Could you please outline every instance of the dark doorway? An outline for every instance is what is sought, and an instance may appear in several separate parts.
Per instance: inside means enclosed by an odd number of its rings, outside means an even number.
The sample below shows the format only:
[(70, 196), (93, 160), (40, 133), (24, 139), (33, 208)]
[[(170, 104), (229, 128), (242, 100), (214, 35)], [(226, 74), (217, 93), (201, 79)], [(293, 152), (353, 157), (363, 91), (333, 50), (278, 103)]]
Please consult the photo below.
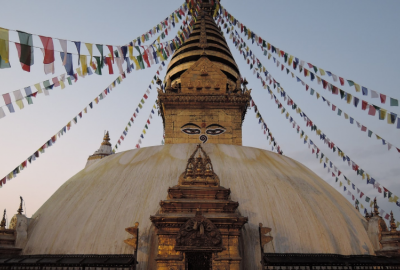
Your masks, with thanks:
[(212, 259), (212, 253), (210, 252), (186, 252), (186, 269), (189, 270), (211, 270), (212, 268), (211, 257)]

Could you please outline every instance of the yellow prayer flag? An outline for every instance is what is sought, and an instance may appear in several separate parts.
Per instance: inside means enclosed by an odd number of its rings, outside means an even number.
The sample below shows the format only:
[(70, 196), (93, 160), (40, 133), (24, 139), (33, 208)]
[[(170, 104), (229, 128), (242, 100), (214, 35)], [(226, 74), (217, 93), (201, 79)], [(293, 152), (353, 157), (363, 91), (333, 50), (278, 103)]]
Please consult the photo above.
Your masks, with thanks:
[(347, 94), (347, 103), (350, 104), (351, 104), (352, 99), (352, 95), (348, 93)]
[(144, 128), (143, 130), (143, 134), (146, 134), (146, 130)]
[(288, 61), (289, 66), (291, 66), (292, 65), (293, 57), (294, 56), (290, 55)]
[(355, 83), (354, 84), (356, 92), (360, 92), (360, 85), (359, 85)]
[(350, 184), (350, 180), (347, 180), (348, 184), (349, 186)]
[(326, 156), (325, 159), (325, 160), (327, 164), (329, 160)]
[(296, 77), (295, 76), (293, 72), (291, 72), (292, 78)]
[(145, 42), (145, 38), (143, 34), (141, 37), (142, 42)]
[(282, 107), (281, 114), (283, 114), (285, 110), (284, 107), (283, 109)]
[(8, 29), (0, 28), (0, 56), (2, 60), (6, 63), (9, 63), (9, 31)]
[(82, 75), (84, 78), (87, 74), (87, 56), (85, 55), (81, 55), (80, 58), (81, 65), (82, 71), (81, 69), (82, 73)]
[(324, 160), (320, 159), (320, 163), (322, 163), (322, 161)]
[(302, 137), (304, 136), (302, 132), (300, 135), (300, 138), (304, 138)]
[(77, 74), (80, 76), (82, 76), (81, 68), (79, 66), (77, 69), (76, 67)]
[(308, 135), (306, 135), (305, 138), (306, 141), (308, 141)]
[(19, 108), (22, 110), (24, 107), (23, 101), (20, 99), (21, 100), (17, 100), (15, 101)]
[(263, 71), (265, 74), (266, 69), (263, 65)]
[(364, 209), (364, 207), (361, 203), (361, 209)]
[(99, 101), (99, 98), (97, 96), (95, 100), (94, 100), (97, 105)]
[(153, 105), (153, 108), (156, 109), (156, 107), (157, 106)]
[(87, 43), (85, 43), (86, 46), (90, 54), (90, 65), (92, 65), (93, 50), (93, 44)]
[(289, 113), (287, 111), (286, 115), (287, 119), (289, 117)]
[(397, 196), (393, 196), (395, 197), (390, 197), (389, 199), (389, 203), (390, 202), (394, 203), (392, 202), (398, 202), (396, 201), (400, 198)]
[(390, 113), (387, 113), (387, 123), (390, 124), (394, 124), (394, 122), (392, 122), (391, 115)]
[(349, 117), (345, 112), (344, 115), (345, 119), (348, 119)]
[(342, 186), (342, 182), (340, 182), (340, 188)]
[(42, 92), (43, 94), (42, 89), (39, 83), (38, 83), (34, 85), (40, 95)]
[(128, 46), (128, 49), (129, 57), (132, 61), (134, 57), (133, 54), (133, 46)]
[(371, 199), (370, 207), (372, 207), (374, 203), (373, 199), (372, 201)]
[(160, 40), (161, 36), (159, 36), (158, 35), (157, 42), (160, 43)]
[(320, 68), (319, 69), (321, 75), (325, 75), (326, 74), (324, 70)]
[(271, 57), (271, 54), (269, 52), (268, 54), (268, 59), (272, 58)]
[(362, 174), (362, 179), (365, 180), (365, 173)]
[(136, 57), (133, 57), (132, 61), (134, 62), (136, 68), (134, 69), (136, 70), (140, 70), (139, 62), (138, 62)]
[(177, 16), (175, 12), (174, 14), (175, 18), (175, 23), (178, 23), (179, 21)]
[(377, 139), (380, 140), (382, 138), (376, 134), (375, 134)]
[(318, 100), (320, 97), (320, 95), (317, 91), (316, 96)]
[(369, 174), (366, 174), (368, 181), (370, 178)]
[(386, 116), (386, 113), (387, 111), (381, 108), (379, 112), (380, 114), (379, 120), (380, 118), (380, 120), (384, 120)]
[(66, 88), (65, 87), (65, 85), (63, 81), (59, 81), (61, 88), (62, 89)]
[(87, 113), (87, 107), (84, 108), (84, 113)]
[(319, 135), (321, 134), (321, 130), (319, 128), (317, 131), (316, 129), (316, 134)]

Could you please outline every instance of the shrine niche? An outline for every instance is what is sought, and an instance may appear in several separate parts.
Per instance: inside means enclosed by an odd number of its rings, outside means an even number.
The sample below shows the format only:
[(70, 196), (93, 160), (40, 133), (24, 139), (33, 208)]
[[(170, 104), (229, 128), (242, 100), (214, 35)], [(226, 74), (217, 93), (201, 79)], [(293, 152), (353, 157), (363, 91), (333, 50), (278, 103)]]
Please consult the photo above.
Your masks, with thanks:
[(222, 239), (221, 234), (217, 227), (208, 219), (204, 217), (200, 211), (198, 210), (195, 217), (187, 221), (180, 229), (177, 235), (176, 239), (176, 243), (175, 250), (184, 251), (222, 251)]
[(242, 259), (239, 250), (241, 229), (248, 219), (240, 215), (237, 211), (239, 203), (230, 199), (231, 190), (220, 186), (219, 178), (215, 172), (210, 158), (199, 143), (188, 159), (185, 170), (179, 178), (177, 185), (168, 189), (168, 198), (160, 202), (160, 208), (157, 213), (149, 218), (156, 228), (156, 235), (158, 239), (158, 248), (156, 261), (158, 270), (171, 269), (223, 269), (238, 270)]

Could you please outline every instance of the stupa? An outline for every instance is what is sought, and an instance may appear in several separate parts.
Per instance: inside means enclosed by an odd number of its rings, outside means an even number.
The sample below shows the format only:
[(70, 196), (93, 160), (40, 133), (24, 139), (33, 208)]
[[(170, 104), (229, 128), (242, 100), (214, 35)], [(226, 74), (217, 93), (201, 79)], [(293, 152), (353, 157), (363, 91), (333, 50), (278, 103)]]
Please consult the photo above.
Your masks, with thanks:
[[(338, 192), (304, 165), (290, 158), (265, 150), (242, 146), (242, 125), (251, 97), (251, 91), (242, 83), (239, 69), (220, 30), (212, 18), (215, 7), (211, 1), (202, 0), (200, 13), (189, 38), (174, 54), (168, 67), (164, 90), (158, 89), (158, 105), (165, 130), (165, 145), (136, 149), (97, 158), (61, 186), (30, 219), (17, 213), (13, 227), (0, 230), (0, 267), (48, 269), (106, 268), (111, 269), (219, 269), (223, 270), (256, 269), (280, 269), (284, 266), (295, 269), (311, 269), (318, 266), (331, 267), (326, 269), (349, 269), (356, 266), (398, 267), (400, 233), (392, 226), (389, 231), (379, 213), (365, 218)], [(103, 153), (94, 153), (93, 159)], [(18, 225), (27, 223), (26, 228)]]

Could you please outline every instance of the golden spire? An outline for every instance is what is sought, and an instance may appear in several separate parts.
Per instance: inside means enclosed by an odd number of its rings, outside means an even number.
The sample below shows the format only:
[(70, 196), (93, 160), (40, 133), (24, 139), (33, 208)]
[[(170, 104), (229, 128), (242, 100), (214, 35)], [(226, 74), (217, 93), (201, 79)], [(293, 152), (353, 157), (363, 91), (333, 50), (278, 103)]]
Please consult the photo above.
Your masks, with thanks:
[(5, 230), (6, 228), (6, 221), (5, 217), (6, 213), (6, 209), (4, 209), (3, 217), (1, 222), (0, 225), (0, 230)]
[(379, 216), (379, 214), (377, 202), (376, 197), (374, 199), (374, 214), (375, 216)]
[(393, 214), (393, 213), (391, 210), (390, 217), (391, 217), (390, 222), (390, 232), (395, 232), (398, 230), (396, 230), (397, 228)]
[(104, 136), (103, 141), (101, 144), (102, 145), (107, 145), (111, 146), (110, 142), (109, 144), (110, 139), (109, 136), (109, 132), (107, 131)]

